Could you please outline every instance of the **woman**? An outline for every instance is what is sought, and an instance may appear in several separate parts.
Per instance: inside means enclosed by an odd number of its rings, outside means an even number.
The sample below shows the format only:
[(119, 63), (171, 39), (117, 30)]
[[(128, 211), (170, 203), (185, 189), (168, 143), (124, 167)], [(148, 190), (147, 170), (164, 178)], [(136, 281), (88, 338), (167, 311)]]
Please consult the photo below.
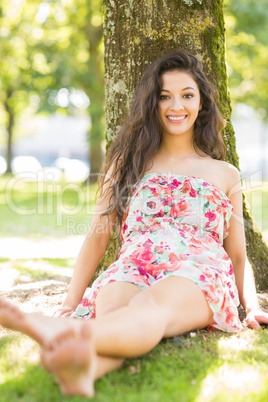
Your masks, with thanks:
[[(228, 331), (243, 330), (236, 310), (240, 300), (247, 313), (247, 324), (258, 329), (260, 322), (268, 323), (268, 315), (259, 309), (251, 270), (247, 262), (242, 212), (242, 197), (239, 171), (235, 167), (223, 161), (225, 149), (220, 134), (224, 122), (216, 105), (213, 88), (204, 75), (200, 61), (188, 52), (177, 50), (154, 61), (144, 74), (135, 94), (129, 116), (108, 154), (90, 235), (86, 238), (79, 255), (66, 300), (53, 318), (23, 312), (1, 300), (0, 325), (27, 333), (42, 346), (41, 358), (43, 365), (58, 378), (62, 392), (69, 394), (93, 395), (93, 382), (106, 373), (121, 366), (125, 358), (139, 356), (151, 350), (165, 337), (171, 337), (189, 331), (207, 327)], [(123, 243), (118, 259), (93, 284), (89, 295), (79, 303), (105, 250), (111, 230), (116, 221), (120, 226)], [(66, 319), (66, 317), (94, 318), (89, 321)]]

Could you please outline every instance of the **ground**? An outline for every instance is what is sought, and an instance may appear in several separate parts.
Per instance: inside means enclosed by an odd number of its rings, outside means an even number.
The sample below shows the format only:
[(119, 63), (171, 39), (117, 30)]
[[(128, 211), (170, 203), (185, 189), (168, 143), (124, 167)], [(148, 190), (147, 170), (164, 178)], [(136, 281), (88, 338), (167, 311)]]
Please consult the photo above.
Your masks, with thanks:
[[(93, 400), (110, 402), (125, 401), (150, 402), (163, 400), (183, 402), (224, 401), (232, 402), (257, 401), (266, 401), (268, 397), (268, 353), (267, 349), (268, 333), (265, 326), (263, 332), (247, 329), (239, 334), (227, 334), (220, 332), (197, 331), (164, 341), (150, 353), (140, 358), (128, 360), (121, 371), (109, 375), (96, 383), (96, 396)], [(63, 301), (72, 275), (77, 249), (82, 239), (76, 239), (77, 243), (71, 250), (69, 240), (60, 239), (44, 240), (38, 242), (29, 240), (5, 243), (0, 252), (0, 294), (26, 311), (37, 311), (51, 315)], [(0, 386), (1, 402), (15, 402), (19, 401), (34, 402), (68, 401), (73, 398), (61, 396), (57, 385), (52, 376), (46, 373), (38, 364), (38, 349), (34, 343), (26, 337), (0, 329)], [(263, 292), (258, 294), (261, 305), (268, 310), (268, 292)], [(84, 398), (74, 398), (74, 400), (83, 402)], [(67, 249), (69, 258), (64, 258)], [(242, 309), (239, 317), (244, 318)], [(54, 258), (58, 254), (63, 258)]]

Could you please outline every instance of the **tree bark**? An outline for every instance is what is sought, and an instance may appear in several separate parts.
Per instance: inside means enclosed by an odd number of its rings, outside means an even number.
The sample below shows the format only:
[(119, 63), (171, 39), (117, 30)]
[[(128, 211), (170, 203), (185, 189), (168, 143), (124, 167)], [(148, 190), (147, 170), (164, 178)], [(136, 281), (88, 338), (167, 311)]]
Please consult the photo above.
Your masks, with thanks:
[[(236, 150), (235, 135), (231, 122), (231, 109), (225, 60), (225, 47), (223, 7), (223, 0), (104, 0), (105, 23), (104, 28), (105, 55), (106, 101), (106, 116), (107, 130), (106, 137), (108, 145), (113, 141), (128, 111), (131, 95), (146, 67), (161, 55), (179, 47), (189, 50), (200, 57), (203, 61), (206, 75), (218, 86), (220, 98), (219, 106), (227, 123), (223, 136), (227, 149), (227, 161), (239, 168), (238, 158)], [(248, 258), (252, 261), (257, 286), (261, 289), (268, 288), (268, 249), (256, 227), (248, 207), (244, 201), (244, 213)], [(118, 248), (113, 243), (108, 249), (101, 263), (105, 268), (115, 259)]]

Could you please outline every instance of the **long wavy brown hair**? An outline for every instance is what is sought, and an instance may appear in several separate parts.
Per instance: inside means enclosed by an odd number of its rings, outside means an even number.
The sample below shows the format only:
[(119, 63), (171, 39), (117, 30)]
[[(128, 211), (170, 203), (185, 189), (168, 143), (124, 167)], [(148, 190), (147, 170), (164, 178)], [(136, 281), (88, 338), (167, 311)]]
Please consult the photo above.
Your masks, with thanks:
[(129, 114), (115, 140), (108, 150), (105, 163), (103, 167), (99, 182), (99, 190), (101, 194), (104, 184), (109, 182), (110, 206), (102, 215), (108, 215), (116, 211), (118, 223), (121, 231), (123, 220), (128, 207), (129, 200), (135, 186), (152, 164), (154, 157), (159, 148), (161, 140), (161, 123), (158, 111), (158, 104), (162, 86), (162, 75), (169, 71), (182, 71), (188, 73), (195, 81), (199, 89), (202, 107), (195, 122), (194, 129), (193, 145), (197, 152), (201, 150), (214, 159), (222, 160), (225, 156), (225, 146), (221, 134), (225, 123), (216, 103), (217, 91), (204, 75), (201, 61), (196, 57), (187, 51), (179, 49), (161, 57), (148, 67), (141, 79), (134, 94)]

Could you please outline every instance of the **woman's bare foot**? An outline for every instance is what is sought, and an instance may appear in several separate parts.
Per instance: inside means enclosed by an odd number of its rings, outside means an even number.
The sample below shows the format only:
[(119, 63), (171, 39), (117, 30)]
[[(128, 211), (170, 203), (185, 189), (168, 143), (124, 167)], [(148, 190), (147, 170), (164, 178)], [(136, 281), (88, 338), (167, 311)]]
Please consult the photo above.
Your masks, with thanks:
[(37, 342), (43, 347), (44, 347), (56, 336), (65, 331), (70, 327), (79, 328), (82, 324), (77, 320), (65, 318), (60, 318), (48, 317), (38, 313), (25, 313), (16, 306), (1, 298), (0, 299), (0, 326), (17, 331), (21, 332), (29, 336)]
[(62, 393), (69, 395), (73, 395), (94, 396), (94, 382), (96, 374), (97, 364), (97, 357), (92, 336), (91, 329), (89, 323), (84, 323), (78, 328), (69, 328), (53, 339), (48, 349), (43, 349), (41, 353), (41, 361), (45, 368), (49, 371), (58, 379)]
[(1, 298), (0, 299), (0, 325), (6, 328), (24, 333), (30, 336), (34, 339), (40, 344), (42, 344), (44, 340), (39, 332), (36, 328), (31, 326), (27, 320), (27, 315), (16, 306)]

